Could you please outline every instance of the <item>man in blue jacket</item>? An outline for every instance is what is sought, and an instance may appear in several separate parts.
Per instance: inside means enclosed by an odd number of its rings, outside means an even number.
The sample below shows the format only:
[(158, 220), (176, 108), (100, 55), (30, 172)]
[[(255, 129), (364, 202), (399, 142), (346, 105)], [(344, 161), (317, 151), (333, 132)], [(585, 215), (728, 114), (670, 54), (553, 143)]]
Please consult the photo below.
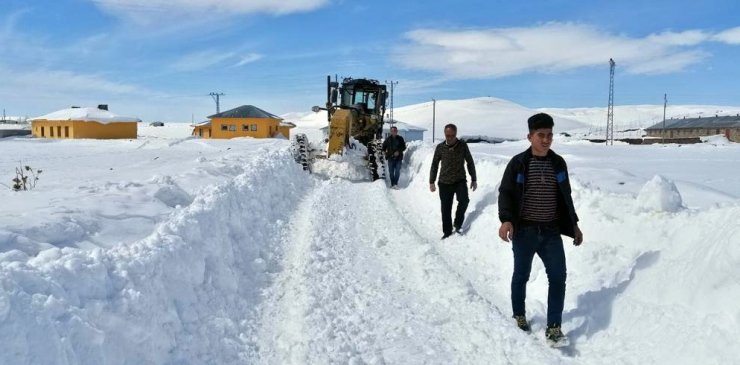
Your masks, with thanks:
[(561, 234), (573, 238), (574, 245), (579, 246), (584, 239), (577, 224), (578, 220), (572, 199), (567, 167), (563, 158), (550, 149), (552, 143), (554, 122), (550, 114), (540, 113), (528, 118), (530, 148), (512, 158), (506, 168), (499, 189), (499, 218), (502, 223), (499, 232), (500, 238), (506, 242), (512, 241), (514, 264), (511, 286), (511, 296), (513, 315), (519, 328), (526, 331), (530, 331), (525, 312), (526, 285), (530, 274), (532, 262), (535, 254), (539, 256), (545, 267), (549, 282), (546, 338), (553, 347), (568, 346), (568, 340), (561, 330), (561, 326), (566, 280), (566, 263)]

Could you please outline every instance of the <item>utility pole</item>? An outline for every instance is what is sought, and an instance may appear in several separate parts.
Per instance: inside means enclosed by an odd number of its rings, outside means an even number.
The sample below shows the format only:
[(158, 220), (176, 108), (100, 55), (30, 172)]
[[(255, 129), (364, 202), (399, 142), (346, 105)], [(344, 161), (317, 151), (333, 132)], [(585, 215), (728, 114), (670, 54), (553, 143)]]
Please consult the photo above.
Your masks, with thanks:
[(666, 132), (665, 127), (666, 116), (667, 100), (667, 93), (665, 93), (664, 96), (664, 105), (663, 124), (662, 139), (662, 143), (665, 144), (665, 136)]
[(615, 64), (614, 60), (611, 57), (609, 61), (610, 67), (610, 80), (609, 93), (608, 110), (607, 123), (606, 138), (605, 145), (613, 145), (614, 136), (613, 127), (614, 122), (613, 119), (614, 80)]
[(432, 144), (436, 143), (435, 142), (435, 133), (436, 115), (436, 99), (434, 98), (432, 98), (433, 104), (433, 119), (432, 138)]
[(220, 113), (220, 96), (224, 96), (226, 94), (214, 92), (209, 93), (209, 95), (212, 96), (212, 97), (216, 103), (216, 106), (217, 114)]
[(395, 124), (394, 113), (393, 115), (394, 109), (394, 85), (398, 85), (398, 81), (387, 81), (386, 79), (386, 84), (390, 84), (390, 107), (389, 114), (391, 126)]

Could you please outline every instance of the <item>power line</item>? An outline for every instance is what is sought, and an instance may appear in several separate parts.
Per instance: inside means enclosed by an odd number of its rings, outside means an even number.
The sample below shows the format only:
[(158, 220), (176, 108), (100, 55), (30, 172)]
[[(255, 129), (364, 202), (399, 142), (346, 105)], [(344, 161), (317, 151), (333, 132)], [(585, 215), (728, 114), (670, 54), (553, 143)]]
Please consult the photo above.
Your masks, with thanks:
[(394, 85), (398, 85), (398, 81), (394, 81), (390, 80), (392, 81), (386, 81), (386, 84), (389, 84), (391, 89), (390, 94), (390, 105), (389, 114), (390, 122), (392, 125), (396, 122), (395, 121), (393, 114), (394, 108)]
[(605, 145), (613, 145), (614, 135), (613, 127), (614, 127), (613, 115), (614, 111), (614, 82), (615, 62), (611, 57), (609, 61), (610, 67), (610, 76), (609, 95), (608, 108), (607, 125)]
[(219, 114), (220, 112), (220, 96), (224, 96), (225, 95), (224, 93), (212, 92), (208, 94), (212, 97), (216, 103), (216, 107), (217, 113), (215, 114)]

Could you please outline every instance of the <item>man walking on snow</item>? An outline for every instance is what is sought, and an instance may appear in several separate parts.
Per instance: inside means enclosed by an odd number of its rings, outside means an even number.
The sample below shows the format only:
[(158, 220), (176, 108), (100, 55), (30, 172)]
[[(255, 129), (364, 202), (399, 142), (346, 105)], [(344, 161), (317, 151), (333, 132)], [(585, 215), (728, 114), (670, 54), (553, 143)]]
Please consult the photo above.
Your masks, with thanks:
[(471, 178), (471, 188), (474, 192), (477, 188), (476, 173), (473, 159), (467, 144), (457, 138), (457, 127), (453, 124), (449, 124), (444, 127), (445, 141), (436, 146), (434, 154), (430, 173), (429, 186), (431, 192), (435, 192), (436, 188), (435, 183), (440, 162), (441, 162), (441, 169), (439, 173), (439, 192), (441, 203), (443, 234), (442, 239), (448, 238), (453, 232), (453, 222), (451, 217), (453, 201), (456, 195), (458, 203), (454, 221), (454, 230), (460, 234), (464, 220), (464, 216), (469, 202), (465, 168), (467, 163), (467, 170)]
[(392, 126), (390, 129), (390, 135), (385, 140), (382, 145), (382, 149), (385, 154), (389, 169), (392, 189), (398, 189), (397, 185), (400, 175), (401, 165), (403, 158), (403, 153), (406, 149), (406, 145), (403, 137), (398, 135), (398, 130), (396, 126)]
[(525, 308), (526, 287), (534, 255), (538, 255), (544, 264), (549, 282), (546, 338), (553, 347), (568, 346), (568, 340), (562, 332), (561, 327), (566, 281), (566, 263), (561, 234), (573, 238), (574, 245), (579, 246), (583, 240), (582, 233), (577, 225), (578, 219), (572, 199), (567, 167), (563, 158), (550, 149), (553, 137), (552, 131), (554, 124), (552, 117), (544, 113), (540, 113), (528, 118), (530, 148), (512, 158), (506, 167), (499, 189), (499, 218), (502, 223), (499, 232), (500, 238), (506, 242), (512, 241), (514, 264), (511, 286), (511, 298), (514, 317), (519, 328), (525, 331), (531, 330), (526, 319)]

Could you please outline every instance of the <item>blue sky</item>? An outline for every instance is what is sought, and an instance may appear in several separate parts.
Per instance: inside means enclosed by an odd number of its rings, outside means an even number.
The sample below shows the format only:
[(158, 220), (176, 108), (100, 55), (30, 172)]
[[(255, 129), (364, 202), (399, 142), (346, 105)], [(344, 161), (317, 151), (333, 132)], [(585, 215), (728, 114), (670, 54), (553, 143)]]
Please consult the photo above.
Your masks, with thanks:
[(73, 105), (110, 104), (112, 111), (149, 120), (181, 122), (199, 121), (216, 110), (208, 92), (223, 92), (222, 110), (250, 103), (277, 114), (310, 110), (311, 106), (323, 103), (326, 74), (399, 81), (395, 98), (396, 107), (436, 99), (457, 99), (484, 96), (504, 98), (529, 107), (578, 107), (605, 106), (608, 94), (608, 58), (613, 57), (617, 63), (615, 104), (661, 104), (664, 91), (672, 104), (740, 105), (737, 62), (740, 58), (740, 2), (734, 1), (448, 1), (250, 0), (2, 0), (0, 11), (0, 105), (11, 115), (36, 116)]

